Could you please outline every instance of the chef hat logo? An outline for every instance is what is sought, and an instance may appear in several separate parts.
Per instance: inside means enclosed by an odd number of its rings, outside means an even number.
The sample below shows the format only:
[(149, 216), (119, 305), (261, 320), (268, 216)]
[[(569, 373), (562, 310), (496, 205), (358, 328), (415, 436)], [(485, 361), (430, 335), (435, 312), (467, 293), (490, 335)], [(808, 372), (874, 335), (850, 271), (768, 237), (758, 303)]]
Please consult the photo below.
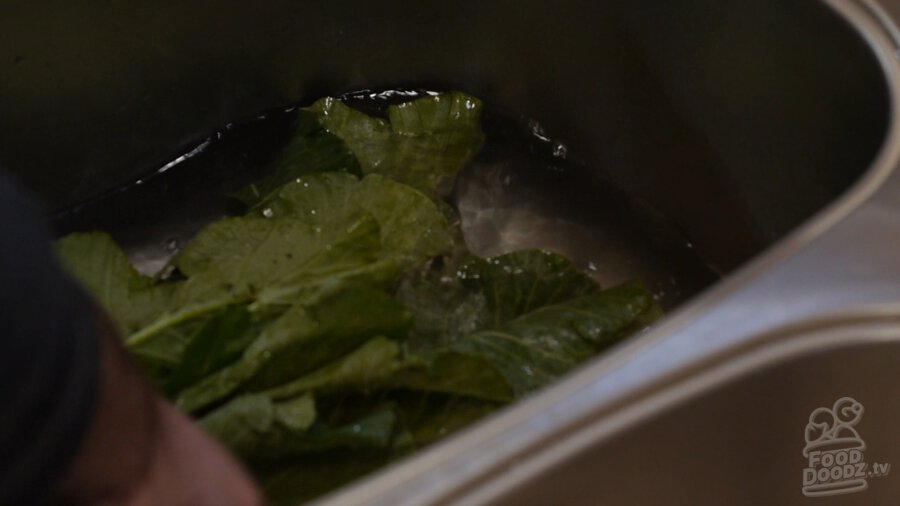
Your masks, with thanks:
[(837, 400), (832, 408), (822, 407), (816, 409), (810, 415), (805, 434), (806, 445), (802, 454), (808, 457), (810, 452), (819, 449), (826, 447), (830, 449), (841, 448), (865, 450), (866, 446), (854, 427), (862, 418), (864, 411), (862, 404), (849, 397), (844, 397)]

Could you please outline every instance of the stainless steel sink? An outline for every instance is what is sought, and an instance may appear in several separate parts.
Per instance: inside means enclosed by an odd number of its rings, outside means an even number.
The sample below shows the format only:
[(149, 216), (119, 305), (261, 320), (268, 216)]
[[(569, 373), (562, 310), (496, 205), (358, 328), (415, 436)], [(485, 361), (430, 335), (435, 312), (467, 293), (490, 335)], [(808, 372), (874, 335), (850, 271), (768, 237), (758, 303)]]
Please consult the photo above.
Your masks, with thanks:
[(690, 236), (695, 248), (726, 275), (722, 281), (679, 306), (657, 328), (620, 346), (559, 383), (444, 442), (325, 499), (330, 504), (868, 504), (888, 504), (900, 497), (900, 473), (883, 465), (900, 462), (900, 396), (896, 387), (900, 357), (900, 175), (900, 140), (896, 125), (900, 3), (870, 0), (783, 1), (675, 0), (436, 2), (210, 2), (164, 5), (149, 0), (125, 3), (67, 2), (16, 5), (0, 22), (0, 159), (56, 208), (75, 203), (132, 180), (218, 126), (274, 106), (367, 87), (403, 85), (462, 88), (504, 108), (537, 118), (603, 181), (610, 181), (672, 219)]

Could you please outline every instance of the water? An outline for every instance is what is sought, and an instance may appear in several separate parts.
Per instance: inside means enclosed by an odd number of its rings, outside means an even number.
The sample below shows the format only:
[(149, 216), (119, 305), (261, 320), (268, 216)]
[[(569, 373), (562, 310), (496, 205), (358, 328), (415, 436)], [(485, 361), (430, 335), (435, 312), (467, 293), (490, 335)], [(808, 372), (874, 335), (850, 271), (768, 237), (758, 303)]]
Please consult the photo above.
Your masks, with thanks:
[[(623, 193), (603, 178), (603, 168), (587, 165), (534, 119), (486, 106), (483, 123), (486, 136), (485, 147), (475, 161), (461, 172), (450, 200), (459, 210), (463, 234), (469, 248), (479, 255), (490, 256), (525, 248), (543, 248), (563, 253), (580, 264), (605, 287), (634, 279), (642, 280), (666, 309), (674, 307), (719, 278), (675, 224), (639, 200)], [(281, 149), (291, 137), (293, 108), (278, 109), (225, 127), (197, 143), (179, 150), (170, 162), (130, 184), (58, 213), (54, 221), (58, 234), (98, 229), (111, 232), (140, 272), (156, 276), (182, 245), (207, 223), (229, 215), (239, 214), (244, 210), (229, 194), (266, 174), (277, 161)], [(429, 92), (401, 90), (365, 91), (342, 96), (348, 103), (371, 114), (379, 114), (387, 104), (406, 101)]]

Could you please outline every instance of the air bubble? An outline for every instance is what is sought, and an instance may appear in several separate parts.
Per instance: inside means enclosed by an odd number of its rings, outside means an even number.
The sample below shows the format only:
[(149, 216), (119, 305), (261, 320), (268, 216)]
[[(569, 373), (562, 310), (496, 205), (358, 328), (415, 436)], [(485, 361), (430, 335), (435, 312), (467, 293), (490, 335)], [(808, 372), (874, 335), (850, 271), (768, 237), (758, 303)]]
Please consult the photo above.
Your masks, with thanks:
[(180, 241), (177, 237), (173, 237), (168, 239), (164, 242), (162, 246), (163, 250), (170, 253), (174, 253), (179, 249), (180, 245)]
[(562, 159), (567, 159), (568, 149), (564, 144), (556, 143), (553, 149), (552, 154), (555, 158)]

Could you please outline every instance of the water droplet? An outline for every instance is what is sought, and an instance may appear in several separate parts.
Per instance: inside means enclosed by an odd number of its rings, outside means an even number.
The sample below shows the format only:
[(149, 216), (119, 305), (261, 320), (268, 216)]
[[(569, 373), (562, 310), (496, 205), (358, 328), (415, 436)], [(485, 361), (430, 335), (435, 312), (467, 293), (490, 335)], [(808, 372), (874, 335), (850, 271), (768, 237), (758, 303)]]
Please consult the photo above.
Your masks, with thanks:
[(268, 208), (263, 209), (262, 213), (264, 217), (268, 218), (272, 218), (274, 215), (274, 211), (270, 208), (266, 207)]
[(535, 120), (530, 120), (528, 126), (531, 133), (536, 137), (540, 139), (545, 141), (549, 141), (549, 138), (547, 138), (543, 127), (540, 123)]
[(309, 212), (310, 215), (316, 215), (317, 213), (316, 209), (310, 209)]
[(168, 264), (163, 269), (158, 275), (160, 279), (165, 279), (170, 277), (174, 272), (176, 268), (174, 265)]
[(553, 148), (552, 155), (556, 158), (562, 159), (566, 159), (568, 152), (567, 148), (564, 144), (556, 143)]
[(176, 252), (180, 246), (180, 240), (176, 237), (172, 237), (164, 241), (162, 245), (162, 249), (167, 252), (172, 253)]

